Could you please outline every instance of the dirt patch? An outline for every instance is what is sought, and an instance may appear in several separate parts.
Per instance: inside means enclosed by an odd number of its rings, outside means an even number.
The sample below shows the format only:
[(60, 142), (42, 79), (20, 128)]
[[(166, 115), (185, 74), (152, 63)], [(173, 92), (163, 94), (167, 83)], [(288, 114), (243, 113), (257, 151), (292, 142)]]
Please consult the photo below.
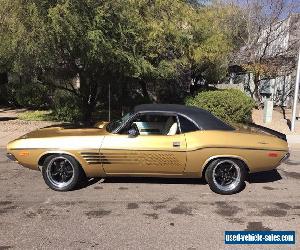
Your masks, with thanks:
[(73, 206), (84, 203), (83, 201), (63, 201), (61, 202), (57, 202), (53, 204), (60, 207), (66, 207)]
[(232, 217), (234, 218), (228, 218), (228, 221), (231, 223), (239, 224), (243, 224), (244, 222), (244, 220), (240, 218), (236, 218)]
[(45, 214), (43, 215), (50, 215), (53, 211), (54, 213), (54, 210), (49, 208), (41, 208), (43, 207), (37, 209), (37, 214), (41, 215)]
[(0, 250), (12, 249), (11, 248), (13, 247), (11, 246), (0, 246)]
[(157, 219), (158, 219), (158, 214), (156, 213), (145, 213), (142, 215), (144, 215), (150, 218)]
[(164, 204), (174, 200), (176, 198), (172, 197), (168, 197), (170, 198), (167, 198), (161, 201), (150, 201), (146, 203), (153, 205), (162, 204)]
[(139, 208), (139, 205), (136, 203), (128, 203), (127, 205), (127, 209), (135, 209)]
[(300, 165), (300, 162), (296, 162), (289, 160), (285, 162), (284, 163), (284, 164), (294, 166)]
[(248, 222), (247, 227), (245, 230), (246, 231), (270, 231), (273, 229), (263, 226), (262, 222)]
[(111, 214), (112, 211), (110, 210), (106, 210), (98, 209), (100, 210), (95, 210), (84, 213), (90, 218), (90, 217), (97, 218), (101, 218), (110, 214)]
[(103, 187), (101, 186), (97, 186), (93, 188), (97, 190), (103, 189)]
[(276, 189), (268, 186), (264, 186), (263, 189), (268, 190), (276, 190)]
[(95, 242), (91, 242), (86, 240), (77, 240), (79, 241), (74, 241), (69, 245), (71, 249), (89, 249), (94, 248), (98, 249), (100, 244)]
[(0, 214), (3, 214), (11, 212), (17, 208), (17, 206), (13, 205), (12, 206), (8, 206), (6, 207), (0, 208)]
[(166, 205), (160, 204), (156, 205), (154, 205), (153, 208), (155, 210), (163, 209), (166, 208)]
[(188, 207), (183, 204), (180, 204), (175, 207), (169, 210), (169, 213), (173, 214), (188, 215), (193, 216), (192, 212), (192, 208), (190, 207)]
[(288, 210), (292, 208), (293, 207), (285, 203), (276, 202), (278, 203), (274, 203), (274, 205), (281, 209), (283, 209)]
[(260, 214), (264, 216), (279, 217), (283, 217), (287, 215), (287, 211), (280, 209), (265, 209), (263, 210), (262, 210)]
[(126, 187), (120, 187), (117, 189), (122, 190), (128, 190), (128, 188)]
[(300, 179), (300, 173), (296, 172), (294, 172), (282, 171), (286, 177), (292, 178), (295, 179)]
[(226, 202), (222, 201), (213, 203), (214, 204), (217, 206), (217, 210), (215, 212), (220, 215), (224, 217), (231, 217), (235, 216), (238, 212), (242, 210), (242, 209), (236, 206), (234, 206)]
[(29, 212), (25, 212), (25, 216), (31, 219), (32, 218), (34, 218), (37, 214), (32, 211), (27, 211)]
[(6, 206), (12, 204), (12, 202), (10, 201), (0, 201), (0, 206)]
[(172, 197), (168, 197), (170, 198), (167, 198), (161, 201), (152, 201), (146, 202), (146, 203), (151, 205), (154, 210), (156, 210), (163, 209), (167, 207), (167, 206), (166, 202), (167, 203), (174, 200), (176, 198)]

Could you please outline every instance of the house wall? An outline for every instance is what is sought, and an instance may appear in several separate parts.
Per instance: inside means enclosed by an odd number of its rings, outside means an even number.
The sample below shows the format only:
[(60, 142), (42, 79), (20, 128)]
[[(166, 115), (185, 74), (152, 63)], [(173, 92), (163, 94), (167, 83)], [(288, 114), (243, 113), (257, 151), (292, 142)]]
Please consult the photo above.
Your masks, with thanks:
[[(265, 79), (261, 79), (261, 86), (260, 93), (262, 97), (262, 103), (267, 99), (274, 101), (274, 105), (279, 106), (285, 106), (289, 107), (292, 105), (293, 93), (293, 88), (295, 80), (295, 70), (291, 74), (284, 76), (278, 76), (273, 78)], [(247, 73), (240, 75), (231, 75), (229, 79), (225, 82), (221, 84), (217, 84), (216, 87), (220, 89), (231, 89), (229, 88), (239, 89), (244, 92), (248, 95), (255, 99), (254, 92), (254, 82), (252, 73)]]
[[(262, 96), (262, 102), (267, 99), (270, 99), (274, 101), (274, 105), (281, 105), (290, 107), (292, 105), (296, 74), (296, 64), (298, 52), (300, 48), (300, 13), (291, 15), (286, 19), (276, 23), (274, 26), (263, 31), (258, 43), (262, 46), (258, 46), (256, 54), (261, 55), (264, 53), (264, 61), (273, 63), (280, 62), (276, 77), (261, 79), (260, 85), (261, 87), (260, 92)], [(239, 72), (232, 72), (226, 81), (221, 84), (216, 85), (217, 88), (239, 88), (253, 98), (254, 98), (254, 82), (252, 73), (235, 74)], [(270, 43), (264, 52), (266, 42)], [(239, 66), (237, 65), (231, 65), (231, 69), (234, 66)]]

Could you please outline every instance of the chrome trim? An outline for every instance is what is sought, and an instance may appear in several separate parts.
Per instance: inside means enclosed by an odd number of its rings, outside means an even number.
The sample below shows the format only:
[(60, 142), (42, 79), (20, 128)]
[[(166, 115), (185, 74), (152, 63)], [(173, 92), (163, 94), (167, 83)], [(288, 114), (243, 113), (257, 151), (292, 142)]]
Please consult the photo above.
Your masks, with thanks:
[(99, 150), (99, 147), (93, 148), (46, 148), (41, 147), (37, 148), (12, 148), (9, 150), (37, 150), (41, 149), (52, 150), (61, 150), (65, 151), (66, 150), (77, 150), (75, 151), (80, 150), (80, 151), (83, 150)]
[(288, 153), (286, 153), (284, 157), (280, 160), (280, 163), (284, 163), (285, 162), (289, 159), (290, 155), (289, 151)]
[(7, 153), (6, 156), (10, 161), (17, 162), (17, 160), (13, 154), (9, 153)]
[[(126, 150), (137, 151), (135, 150), (144, 151), (173, 151), (173, 149), (166, 150), (148, 149), (140, 149), (134, 148), (130, 149), (118, 148), (111, 149), (113, 148), (100, 148), (96, 147), (98, 148), (71, 148), (73, 149), (67, 148), (19, 148), (9, 149), (12, 150), (35, 150), (42, 149), (54, 151), (62, 151), (62, 153), (66, 151), (70, 151), (77, 150), (75, 151), (97, 150), (101, 149), (102, 150), (108, 150), (106, 149), (113, 150)], [(254, 150), (273, 151), (277, 151), (281, 152), (286, 150), (281, 149), (263, 148), (252, 148), (244, 147), (224, 146), (218, 146), (210, 145), (212, 146), (208, 146), (202, 147), (189, 149), (183, 150), (176, 150), (176, 152), (190, 152), (208, 148), (217, 148), (222, 149), (220, 148), (229, 149), (235, 149), (250, 150)], [(163, 135), (157, 135), (160, 136), (165, 136)]]

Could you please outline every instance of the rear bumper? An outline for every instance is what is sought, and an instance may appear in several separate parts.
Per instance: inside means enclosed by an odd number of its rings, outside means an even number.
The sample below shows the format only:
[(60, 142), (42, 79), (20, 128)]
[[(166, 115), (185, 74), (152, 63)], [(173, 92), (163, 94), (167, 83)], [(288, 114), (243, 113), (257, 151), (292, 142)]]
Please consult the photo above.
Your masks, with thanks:
[(17, 162), (17, 160), (13, 154), (9, 153), (7, 153), (6, 156), (9, 160), (16, 162)]
[(290, 157), (290, 153), (288, 153), (290, 152), (286, 153), (284, 157), (280, 160), (280, 163), (284, 163), (284, 162), (288, 161), (289, 157)]

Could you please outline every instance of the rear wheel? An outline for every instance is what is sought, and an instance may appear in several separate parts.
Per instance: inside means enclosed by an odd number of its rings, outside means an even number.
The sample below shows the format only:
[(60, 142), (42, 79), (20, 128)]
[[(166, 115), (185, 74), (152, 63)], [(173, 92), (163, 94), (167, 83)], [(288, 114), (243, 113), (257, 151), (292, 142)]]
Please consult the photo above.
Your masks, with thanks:
[(45, 183), (52, 189), (58, 191), (68, 191), (74, 189), (80, 182), (84, 175), (83, 171), (77, 161), (72, 157), (68, 155), (62, 155), (51, 155), (47, 157), (43, 165), (42, 169), (42, 173)]
[(239, 160), (226, 158), (227, 159), (217, 159), (211, 162), (207, 168), (205, 173), (205, 177), (212, 191), (221, 194), (233, 194), (241, 191), (245, 187), (246, 170), (243, 162)]

